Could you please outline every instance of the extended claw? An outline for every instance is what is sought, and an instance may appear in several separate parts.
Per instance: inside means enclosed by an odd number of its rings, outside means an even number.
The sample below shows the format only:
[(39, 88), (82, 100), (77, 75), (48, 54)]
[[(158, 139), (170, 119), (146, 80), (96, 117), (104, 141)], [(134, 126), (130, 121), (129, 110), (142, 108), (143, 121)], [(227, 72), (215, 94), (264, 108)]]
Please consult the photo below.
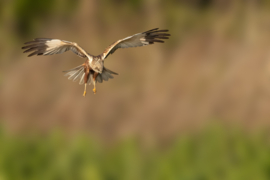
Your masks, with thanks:
[(96, 94), (96, 88), (93, 89), (94, 94)]

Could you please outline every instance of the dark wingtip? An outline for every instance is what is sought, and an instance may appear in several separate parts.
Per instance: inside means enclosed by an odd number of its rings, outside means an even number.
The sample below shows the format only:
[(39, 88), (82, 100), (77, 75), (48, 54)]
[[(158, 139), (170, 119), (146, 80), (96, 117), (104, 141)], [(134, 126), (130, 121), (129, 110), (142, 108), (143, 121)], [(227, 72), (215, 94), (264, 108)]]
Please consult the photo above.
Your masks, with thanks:
[(50, 38), (35, 38), (34, 41), (45, 41), (50, 40)]
[(160, 30), (157, 32), (168, 32), (170, 30), (166, 29), (164, 30)]
[(24, 46), (20, 49), (28, 49), (30, 47), (28, 46)]
[(46, 41), (51, 39), (47, 38), (35, 38), (31, 41), (26, 42), (23, 44), (27, 44), (38, 43), (40, 41)]
[(158, 39), (169, 39), (169, 37), (155, 37)]
[(149, 30), (142, 33), (148, 33), (159, 29), (160, 28), (156, 28)]
[(153, 42), (164, 43), (164, 41), (155, 39), (151, 40), (148, 42)]

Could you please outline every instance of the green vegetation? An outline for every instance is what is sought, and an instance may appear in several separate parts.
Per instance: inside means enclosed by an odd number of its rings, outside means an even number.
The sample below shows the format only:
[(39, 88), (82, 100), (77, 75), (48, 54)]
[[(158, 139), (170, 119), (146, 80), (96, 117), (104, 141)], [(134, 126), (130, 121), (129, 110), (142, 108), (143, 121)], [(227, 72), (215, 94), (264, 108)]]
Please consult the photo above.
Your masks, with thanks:
[(45, 27), (44, 24), (48, 24), (51, 20), (56, 18), (55, 17), (61, 16), (65, 16), (69, 17), (76, 9), (78, 2), (74, 0), (60, 1), (62, 0), (42, 0), (38, 1), (32, 0), (18, 0), (11, 3), (9, 2), (0, 2), (0, 24), (5, 18), (5, 22), (11, 23), (15, 31), (14, 33), (22, 37), (26, 35), (30, 35), (36, 31), (40, 30), (40, 27)]
[(162, 179), (166, 180), (171, 179), (200, 180), (217, 179), (242, 180), (255, 179), (257, 180), (270, 178), (270, 148), (268, 139), (266, 134), (256, 135), (257, 134), (250, 135), (237, 131), (227, 131), (221, 128), (213, 128), (196, 135), (183, 136), (172, 144), (162, 148), (141, 148), (141, 145), (132, 140), (128, 140), (111, 147), (103, 147), (85, 137), (77, 137), (72, 140), (53, 135), (49, 137), (37, 138), (13, 137), (8, 136), (2, 133), (0, 136), (0, 180), (13, 179), (41, 180), (56, 179), (72, 180), (89, 179), (110, 179), (115, 180), (121, 179), (125, 180), (140, 179)]

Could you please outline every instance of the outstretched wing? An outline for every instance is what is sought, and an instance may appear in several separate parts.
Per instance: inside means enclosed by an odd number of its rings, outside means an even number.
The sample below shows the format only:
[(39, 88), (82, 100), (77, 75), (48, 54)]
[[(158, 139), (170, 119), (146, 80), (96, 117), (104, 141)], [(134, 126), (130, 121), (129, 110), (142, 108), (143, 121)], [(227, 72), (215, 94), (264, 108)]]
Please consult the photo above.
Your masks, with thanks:
[(160, 43), (164, 43), (165, 42), (159, 39), (170, 39), (167, 37), (171, 35), (164, 32), (168, 32), (168, 30), (157, 30), (160, 28), (156, 28), (154, 29), (133, 35), (117, 41), (115, 42), (111, 45), (103, 52), (102, 57), (104, 59), (108, 57), (108, 55), (112, 54), (119, 48), (137, 47), (146, 45), (153, 44), (156, 42)]
[(23, 49), (27, 49), (23, 52), (26, 53), (30, 53), (30, 52), (32, 53), (27, 56), (29, 57), (35, 55), (50, 55), (63, 53), (69, 50), (73, 51), (74, 53), (83, 58), (87, 57), (87, 52), (79, 46), (78, 47), (77, 43), (57, 39), (41, 38), (37, 38), (32, 41), (24, 43), (27, 44), (21, 48)]

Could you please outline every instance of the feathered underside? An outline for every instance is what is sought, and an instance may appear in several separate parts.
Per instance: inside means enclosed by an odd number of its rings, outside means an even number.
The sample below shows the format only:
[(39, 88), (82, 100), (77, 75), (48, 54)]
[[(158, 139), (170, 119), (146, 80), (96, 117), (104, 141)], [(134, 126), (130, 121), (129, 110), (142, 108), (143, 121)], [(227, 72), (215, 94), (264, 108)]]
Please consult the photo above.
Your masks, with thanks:
[(154, 29), (133, 35), (117, 41), (115, 42), (106, 49), (102, 54), (103, 59), (107, 58), (108, 56), (108, 55), (112, 54), (119, 48), (123, 48), (136, 47), (148, 45), (156, 43), (164, 43), (164, 41), (160, 39), (169, 39), (170, 34), (164, 32), (168, 32), (168, 30), (157, 30), (160, 28), (156, 28)]

